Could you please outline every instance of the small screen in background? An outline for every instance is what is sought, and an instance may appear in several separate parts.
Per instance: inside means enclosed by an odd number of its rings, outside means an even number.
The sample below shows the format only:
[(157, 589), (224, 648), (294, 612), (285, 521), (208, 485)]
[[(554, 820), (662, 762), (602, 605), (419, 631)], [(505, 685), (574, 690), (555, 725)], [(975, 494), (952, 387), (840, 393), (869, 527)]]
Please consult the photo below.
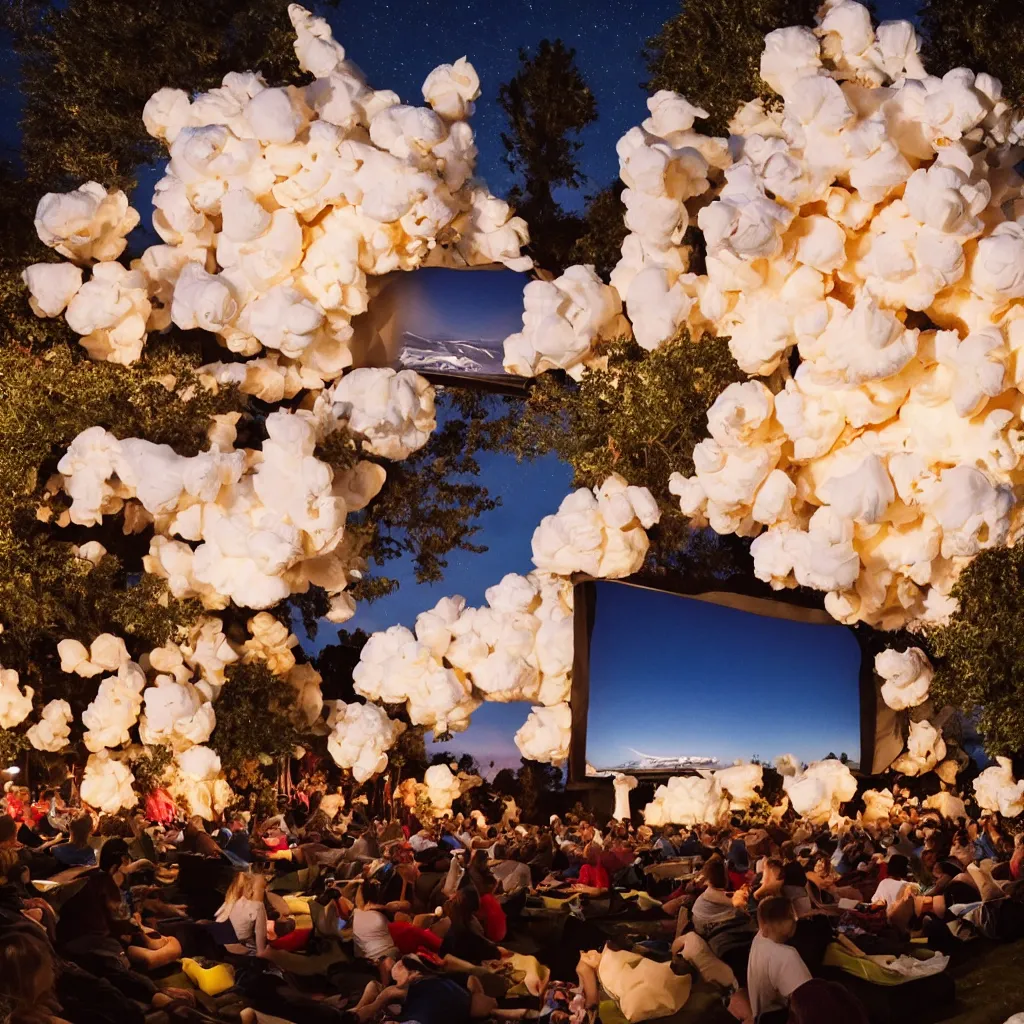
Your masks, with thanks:
[(860, 647), (844, 625), (820, 625), (770, 617), (663, 592), (598, 581), (595, 619), (591, 645), (586, 760), (596, 770), (666, 766), (667, 770), (725, 767), (738, 760), (770, 762), (786, 752), (805, 762), (845, 754), (853, 768), (860, 760)]

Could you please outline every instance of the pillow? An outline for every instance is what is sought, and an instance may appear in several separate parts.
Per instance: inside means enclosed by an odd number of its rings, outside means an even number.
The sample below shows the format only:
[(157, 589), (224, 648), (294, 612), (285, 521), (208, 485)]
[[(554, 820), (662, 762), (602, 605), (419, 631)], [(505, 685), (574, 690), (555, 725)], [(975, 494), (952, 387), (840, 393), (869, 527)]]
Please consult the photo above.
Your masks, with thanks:
[(659, 963), (630, 952), (612, 950), (606, 947), (602, 954), (598, 974), (602, 986), (614, 998), (623, 1014), (632, 1023), (673, 1015), (681, 1009), (689, 997), (692, 981), (690, 975), (676, 976), (668, 963)]

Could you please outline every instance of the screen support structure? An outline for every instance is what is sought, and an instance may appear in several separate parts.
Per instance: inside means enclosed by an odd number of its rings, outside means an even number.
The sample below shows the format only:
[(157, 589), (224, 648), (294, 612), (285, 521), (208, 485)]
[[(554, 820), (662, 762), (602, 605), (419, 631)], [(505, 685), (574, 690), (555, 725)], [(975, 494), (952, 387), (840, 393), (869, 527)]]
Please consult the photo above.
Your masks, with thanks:
[[(572, 729), (569, 752), (567, 790), (591, 790), (607, 784), (607, 780), (590, 776), (586, 772), (586, 747), (589, 706), (591, 641), (596, 617), (597, 595), (596, 579), (584, 574), (576, 574), (571, 578), (574, 585), (574, 653), (571, 692)], [(859, 676), (860, 710), (860, 755), (861, 773), (867, 775), (882, 772), (902, 749), (902, 730), (880, 698), (880, 682), (874, 672), (872, 660), (862, 655)], [(759, 615), (821, 625), (839, 625), (824, 609), (728, 591), (705, 591), (693, 593), (657, 585), (641, 576), (620, 580), (599, 581), (654, 590), (685, 599), (704, 601)]]

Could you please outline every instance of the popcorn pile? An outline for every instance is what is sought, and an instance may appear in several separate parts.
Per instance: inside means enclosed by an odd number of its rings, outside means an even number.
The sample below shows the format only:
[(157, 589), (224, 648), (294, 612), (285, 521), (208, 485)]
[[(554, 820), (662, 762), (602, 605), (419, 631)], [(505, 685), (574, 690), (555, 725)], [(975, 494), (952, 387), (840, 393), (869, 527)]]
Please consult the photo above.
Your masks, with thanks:
[[(737, 111), (729, 140), (703, 138), (691, 129), (703, 112), (674, 93), (660, 92), (647, 101), (651, 116), (617, 145), (629, 233), (611, 280), (641, 346), (655, 349), (686, 326), (695, 340), (705, 332), (727, 337), (738, 365), (755, 380), (727, 387), (708, 411), (709, 438), (695, 448), (693, 476), (674, 474), (669, 487), (694, 523), (753, 538), (754, 573), (775, 588), (806, 586), (826, 592), (826, 607), (838, 621), (892, 629), (945, 623), (956, 609), (951, 587), (975, 553), (1014, 541), (1022, 520), (1015, 490), (1024, 447), (1019, 427), (1022, 402), (1017, 353), (1024, 345), (1024, 229), (1021, 225), (1020, 132), (994, 78), (959, 68), (937, 79), (922, 68), (915, 31), (907, 21), (872, 26), (868, 9), (853, 0), (826, 0), (814, 28), (786, 27), (768, 34), (759, 70), (782, 104), (768, 110), (757, 99)], [(583, 341), (611, 318), (616, 305), (587, 268), (572, 267), (558, 281), (588, 283), (568, 290), (572, 300), (526, 296), (525, 331), (506, 340), (506, 365), (517, 374), (559, 366), (576, 375), (597, 356)], [(682, 233), (695, 222), (706, 242), (706, 275), (691, 274)], [(545, 348), (529, 343), (542, 358), (525, 359), (523, 339), (543, 323)]]
[(487, 606), (469, 609), (461, 596), (442, 598), (434, 608), (417, 616), (414, 632), (400, 625), (372, 634), (353, 673), (356, 692), (368, 699), (390, 704), (404, 703), (413, 724), (432, 728), (436, 734), (464, 729), (481, 701), (526, 701), (555, 706), (568, 698), (573, 654), (572, 589), (563, 581), (538, 571), (527, 576), (509, 574), (485, 592)]
[(477, 152), (468, 120), (480, 91), (478, 75), (465, 58), (435, 68), (423, 84), (424, 107), (401, 104), (395, 92), (373, 89), (334, 39), (327, 23), (295, 3), (289, 7), (299, 67), (315, 76), (307, 87), (270, 87), (257, 72), (228, 73), (219, 87), (191, 98), (181, 89), (162, 88), (150, 98), (142, 114), (148, 133), (166, 143), (171, 159), (155, 190), (153, 227), (164, 243), (149, 248), (127, 268), (116, 262), (139, 218), (123, 193), (90, 181), (71, 193), (44, 195), (35, 214), (38, 236), (72, 263), (32, 265), (23, 274), (37, 316), (65, 316), (91, 358), (129, 364), (140, 358), (148, 333), (176, 327), (209, 331), (234, 358), (207, 366), (208, 383), (237, 383), (243, 391), (275, 402), (335, 380), (362, 354), (352, 350), (352, 318), (368, 309), (370, 277), (427, 265), (474, 266), (498, 262), (521, 272), (533, 264), (519, 251), (528, 238), (526, 223), (473, 176)]

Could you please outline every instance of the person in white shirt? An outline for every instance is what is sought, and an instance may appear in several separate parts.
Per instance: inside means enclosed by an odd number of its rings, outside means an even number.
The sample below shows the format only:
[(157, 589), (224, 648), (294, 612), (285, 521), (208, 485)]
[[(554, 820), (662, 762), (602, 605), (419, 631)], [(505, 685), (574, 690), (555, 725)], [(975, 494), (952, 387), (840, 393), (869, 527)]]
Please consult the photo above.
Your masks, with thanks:
[(268, 945), (268, 927), (264, 900), (266, 881), (262, 875), (250, 872), (239, 872), (235, 876), (225, 895), (225, 899), (215, 916), (216, 921), (231, 923), (238, 944), (250, 955), (265, 956)]
[(887, 862), (887, 877), (880, 881), (872, 898), (872, 904), (885, 907), (888, 921), (895, 928), (904, 932), (909, 931), (913, 920), (925, 913), (931, 913), (941, 918), (945, 916), (946, 906), (944, 896), (924, 897), (919, 895), (919, 887), (906, 879), (909, 868), (908, 858), (901, 854), (893, 854)]
[(507, 851), (504, 843), (497, 843), (493, 850), (494, 859), (489, 864), (490, 871), (499, 882), (501, 892), (508, 893), (521, 888), (529, 889), (532, 883), (532, 875), (528, 865), (519, 861), (507, 858)]
[(773, 1024), (776, 1018), (780, 1021), (787, 1020), (789, 999), (798, 988), (812, 978), (811, 973), (796, 949), (785, 944), (796, 932), (797, 918), (792, 902), (784, 896), (775, 896), (762, 900), (758, 907), (758, 919), (759, 929), (752, 942), (747, 969), (747, 991), (753, 1016), (760, 1024)]

